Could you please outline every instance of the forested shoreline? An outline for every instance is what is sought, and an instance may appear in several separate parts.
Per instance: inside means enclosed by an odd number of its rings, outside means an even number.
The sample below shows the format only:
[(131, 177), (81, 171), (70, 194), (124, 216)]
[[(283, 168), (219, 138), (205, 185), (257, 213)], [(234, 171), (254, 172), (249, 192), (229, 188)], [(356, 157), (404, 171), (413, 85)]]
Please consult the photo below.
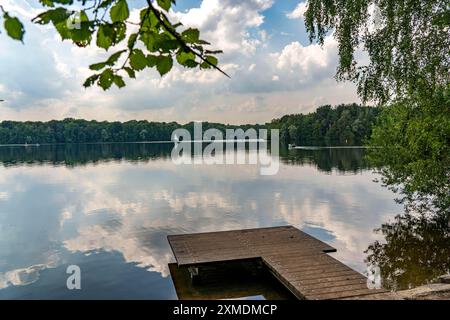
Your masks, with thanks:
[[(68, 118), (63, 120), (54, 120), (46, 122), (35, 122), (1, 121), (0, 126), (0, 144), (39, 144), (72, 143), (123, 142), (169, 141), (174, 130), (178, 128), (184, 128), (193, 133), (194, 121), (183, 125), (176, 122), (151, 122), (144, 120), (135, 120), (124, 122), (91, 121)], [(283, 143), (306, 144), (333, 144), (356, 145), (361, 144), (364, 138), (368, 137), (380, 109), (378, 108), (362, 106), (355, 104), (332, 106), (328, 105), (319, 107), (315, 112), (307, 114), (297, 114), (287, 115), (265, 124), (249, 125), (234, 125), (205, 122), (201, 123), (204, 131), (210, 128), (216, 128), (223, 132), (227, 129), (274, 128), (280, 129), (280, 136)]]
[(317, 108), (315, 112), (307, 114), (300, 114), (286, 115), (279, 119), (275, 119), (268, 125), (272, 128), (280, 128), (280, 139), (287, 143), (299, 145), (359, 145), (363, 144), (364, 139), (369, 137), (372, 131), (372, 127), (381, 111), (380, 107), (367, 107), (356, 104), (342, 104), (334, 107), (327, 105)]

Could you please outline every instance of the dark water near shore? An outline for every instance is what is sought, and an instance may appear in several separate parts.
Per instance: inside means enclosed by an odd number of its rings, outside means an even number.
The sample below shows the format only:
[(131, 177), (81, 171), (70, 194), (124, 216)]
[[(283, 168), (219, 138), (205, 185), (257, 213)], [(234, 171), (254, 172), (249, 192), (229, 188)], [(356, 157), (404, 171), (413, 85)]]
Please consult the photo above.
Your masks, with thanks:
[[(376, 176), (363, 159), (364, 149), (282, 150), (280, 171), (274, 176), (261, 176), (256, 165), (175, 165), (170, 158), (171, 144), (111, 144), (107, 145), (86, 145), (26, 147), (0, 147), (0, 299), (31, 298), (120, 298), (173, 299), (177, 298), (170, 276), (168, 264), (174, 260), (166, 239), (167, 234), (201, 232), (284, 225), (292, 225), (338, 248), (335, 257), (362, 273), (366, 271), (364, 250), (376, 240), (383, 240), (381, 235), (372, 231), (402, 211), (401, 207), (393, 201), (394, 194), (372, 181)], [(66, 267), (75, 264), (82, 269), (82, 289), (69, 291), (66, 287)]]

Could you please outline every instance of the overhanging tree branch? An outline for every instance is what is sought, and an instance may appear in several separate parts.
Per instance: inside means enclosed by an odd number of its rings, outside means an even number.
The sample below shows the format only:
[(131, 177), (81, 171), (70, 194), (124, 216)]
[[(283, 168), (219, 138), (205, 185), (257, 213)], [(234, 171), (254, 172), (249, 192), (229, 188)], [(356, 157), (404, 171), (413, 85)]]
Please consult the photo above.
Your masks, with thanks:
[[(226, 72), (203, 57), (203, 55), (194, 50), (189, 46), (186, 43), (182, 38), (179, 33), (174, 30), (173, 29), (173, 28), (166, 23), (167, 18), (164, 13), (163, 13), (155, 8), (152, 3), (151, 0), (147, 0), (148, 7), (149, 7), (165, 30), (169, 33), (181, 43), (184, 49), (194, 54), (204, 62), (221, 73), (229, 78), (231, 78)], [(163, 19), (161, 18), (161, 14), (165, 18)]]

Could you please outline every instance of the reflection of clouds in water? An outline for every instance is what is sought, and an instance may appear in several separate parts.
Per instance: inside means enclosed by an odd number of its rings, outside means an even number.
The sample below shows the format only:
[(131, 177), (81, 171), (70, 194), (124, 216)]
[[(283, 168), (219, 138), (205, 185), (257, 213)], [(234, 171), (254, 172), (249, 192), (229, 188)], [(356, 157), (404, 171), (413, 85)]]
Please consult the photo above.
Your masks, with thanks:
[(58, 263), (59, 240), (61, 236), (58, 215), (68, 201), (60, 196), (68, 190), (63, 186), (57, 186), (47, 182), (48, 170), (45, 175), (40, 175), (30, 168), (11, 168), (2, 172), (4, 180), (0, 181), (0, 189), (12, 190), (8, 199), (0, 203), (0, 278), (1, 286), (30, 284), (38, 279), (40, 271), (51, 267), (55, 267)]
[(125, 222), (119, 230), (109, 230), (98, 225), (86, 226), (79, 229), (79, 235), (75, 238), (64, 241), (65, 248), (72, 251), (90, 252), (94, 250), (115, 251), (122, 253), (125, 261), (137, 263), (137, 266), (142, 267), (150, 271), (157, 271), (164, 277), (169, 276), (168, 263), (172, 261), (172, 256), (169, 250), (160, 242), (165, 241), (165, 236), (156, 234), (150, 229), (143, 228), (139, 231), (135, 230), (126, 230), (128, 226)]
[(1, 273), (0, 274), (0, 289), (6, 288), (11, 285), (16, 286), (21, 286), (30, 284), (35, 282), (39, 279), (40, 275), (40, 271), (51, 268), (54, 268), (58, 266), (59, 262), (58, 256), (55, 255), (51, 256), (46, 264), (31, 265), (30, 267), (17, 269)]
[(364, 271), (363, 252), (371, 242), (381, 237), (372, 231), (395, 213), (397, 208), (392, 199), (392, 194), (378, 185), (372, 182), (373, 174), (366, 172), (356, 175), (317, 175), (316, 169), (309, 167), (285, 167), (280, 171), (283, 178), (279, 180), (283, 184), (292, 186), (290, 187), (278, 187), (284, 191), (274, 195), (274, 209), (278, 208), (280, 214), (287, 223), (302, 229), (306, 224), (316, 225), (331, 232), (335, 238), (330, 244), (338, 249), (334, 256), (360, 271)]
[[(166, 238), (167, 234), (225, 230), (275, 225), (291, 224), (299, 228), (312, 226), (326, 230), (333, 240), (329, 243), (338, 249), (337, 258), (363, 271), (363, 252), (376, 237), (372, 230), (386, 220), (395, 210), (391, 194), (372, 182), (373, 175), (367, 172), (357, 175), (326, 175), (309, 166), (281, 165), (279, 175), (260, 177), (257, 168), (249, 166), (174, 166), (170, 160), (157, 160), (139, 165), (128, 163), (107, 163), (74, 168), (41, 166), (29, 168), (11, 168), (2, 172), (8, 177), (0, 182), (0, 190), (14, 188), (16, 183), (25, 187), (21, 198), (8, 197), (2, 204), (8, 203), (11, 209), (23, 208), (23, 220), (17, 221), (12, 214), (8, 215), (9, 223), (17, 224), (17, 233), (35, 227), (26, 220), (33, 206), (42, 202), (48, 205), (35, 210), (38, 220), (45, 219), (50, 225), (39, 229), (39, 237), (44, 237), (42, 246), (33, 245), (31, 250), (42, 254), (55, 242), (62, 244), (65, 249), (87, 253), (101, 250), (121, 252), (126, 262), (132, 262), (145, 269), (158, 272), (164, 277), (168, 275), (167, 265), (173, 258)], [(48, 255), (38, 254), (37, 259), (29, 259), (25, 254), (16, 265), (0, 265), (1, 281), (18, 282), (4, 279), (19, 279), (30, 272), (24, 271), (31, 265), (31, 269), (39, 271), (41, 266), (51, 265)], [(6, 245), (16, 248), (21, 243), (18, 237), (0, 235), (0, 248)], [(37, 189), (43, 189), (27, 208), (24, 197)], [(20, 253), (6, 255), (6, 259), (17, 260)]]
[(231, 211), (235, 210), (235, 206), (228, 202), (225, 195), (215, 192), (206, 191), (202, 192), (188, 192), (185, 194), (175, 194), (167, 190), (162, 190), (153, 194), (153, 199), (156, 201), (165, 201), (170, 207), (174, 212), (178, 213), (182, 212), (188, 208), (192, 209), (198, 209), (202, 208), (215, 207), (219, 209), (227, 211)]

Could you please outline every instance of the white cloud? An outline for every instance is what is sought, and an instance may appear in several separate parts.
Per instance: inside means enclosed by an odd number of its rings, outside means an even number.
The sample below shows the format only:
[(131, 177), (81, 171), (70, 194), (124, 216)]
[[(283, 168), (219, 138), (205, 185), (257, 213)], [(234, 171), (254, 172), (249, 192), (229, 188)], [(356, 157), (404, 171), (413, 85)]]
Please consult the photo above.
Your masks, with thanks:
[(288, 13), (286, 16), (290, 19), (303, 19), (305, 13), (307, 9), (307, 3), (305, 2), (300, 2), (293, 11)]
[(2, 0), (1, 4), (5, 10), (19, 15), (25, 18), (31, 19), (35, 17), (39, 12), (39, 10), (31, 6), (27, 1), (23, 0), (13, 0), (15, 1), (9, 0)]
[(319, 44), (313, 44), (306, 46), (304, 46), (298, 42), (293, 42), (284, 47), (281, 53), (274, 55), (277, 59), (277, 68), (288, 72), (299, 71), (304, 75), (309, 75), (318, 69), (330, 67), (335, 67), (335, 64), (337, 56), (337, 43), (332, 36), (328, 36), (325, 40), (322, 48)]
[[(224, 75), (219, 72), (210, 72), (202, 70), (194, 69), (184, 69), (177, 66), (172, 72), (162, 79), (161, 83), (162, 85), (166, 84), (169, 85), (174, 82), (179, 81), (190, 84), (204, 84), (216, 82), (223, 79)], [(227, 63), (220, 66), (222, 70), (226, 72), (227, 74), (232, 75), (239, 69), (239, 65), (231, 63)]]
[(204, 39), (214, 44), (214, 46), (224, 51), (226, 56), (233, 56), (242, 54), (247, 55), (251, 55), (255, 53), (257, 46), (267, 40), (267, 34), (263, 31), (259, 32), (260, 39), (256, 38), (250, 34), (249, 29), (260, 27), (264, 20), (263, 11), (271, 7), (273, 2), (272, 0), (249, 0), (245, 1), (233, 0), (203, 0), (199, 8), (193, 8), (184, 13), (180, 12), (175, 14), (184, 25), (198, 28), (202, 31), (202, 35)]
[(55, 63), (56, 70), (58, 71), (63, 78), (67, 78), (71, 77), (71, 71), (69, 65), (63, 62), (56, 52), (52, 52), (54, 61)]

